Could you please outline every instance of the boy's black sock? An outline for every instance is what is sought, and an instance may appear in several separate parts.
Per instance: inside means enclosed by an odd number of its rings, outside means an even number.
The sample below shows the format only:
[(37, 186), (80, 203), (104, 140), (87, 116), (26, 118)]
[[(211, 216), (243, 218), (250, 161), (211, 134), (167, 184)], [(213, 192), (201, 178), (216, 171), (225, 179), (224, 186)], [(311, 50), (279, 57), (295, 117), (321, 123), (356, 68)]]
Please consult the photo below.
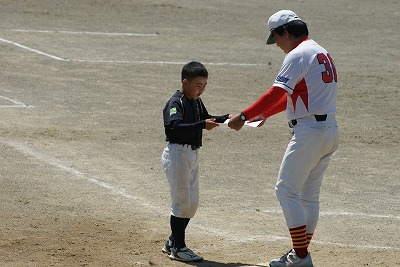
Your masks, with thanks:
[[(172, 232), (168, 239), (170, 240), (169, 246), (170, 244), (170, 246), (174, 246), (175, 242), (175, 240), (173, 235)], [(190, 220), (190, 218), (185, 218), (185, 230)]]
[(185, 230), (190, 220), (190, 218), (185, 218)]
[(188, 218), (181, 218), (171, 215), (170, 218), (170, 223), (171, 227), (172, 235), (171, 235), (174, 242), (174, 247), (178, 249), (181, 248), (186, 247), (185, 240), (185, 230), (189, 220)]

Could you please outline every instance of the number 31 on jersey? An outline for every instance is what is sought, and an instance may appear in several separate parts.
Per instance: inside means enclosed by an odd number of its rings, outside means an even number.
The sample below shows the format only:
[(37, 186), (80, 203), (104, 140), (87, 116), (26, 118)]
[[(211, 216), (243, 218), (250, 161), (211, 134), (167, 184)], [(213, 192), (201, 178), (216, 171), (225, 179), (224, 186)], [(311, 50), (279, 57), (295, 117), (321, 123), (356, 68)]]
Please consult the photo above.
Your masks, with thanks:
[(337, 75), (336, 70), (333, 59), (331, 57), (329, 54), (325, 54), (321, 53), (317, 55), (318, 62), (321, 64), (324, 64), (325, 68), (325, 72), (321, 72), (322, 76), (322, 80), (326, 83), (330, 83), (334, 81), (337, 82)]

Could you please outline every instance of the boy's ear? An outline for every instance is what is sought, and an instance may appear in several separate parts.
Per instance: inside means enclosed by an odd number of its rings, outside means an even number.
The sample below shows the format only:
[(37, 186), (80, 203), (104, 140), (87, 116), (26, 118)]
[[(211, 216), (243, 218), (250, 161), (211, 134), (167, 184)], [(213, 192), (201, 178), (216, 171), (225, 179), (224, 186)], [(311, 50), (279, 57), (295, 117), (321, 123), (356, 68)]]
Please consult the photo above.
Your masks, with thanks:
[(183, 79), (182, 81), (182, 85), (185, 86), (189, 83), (187, 79)]

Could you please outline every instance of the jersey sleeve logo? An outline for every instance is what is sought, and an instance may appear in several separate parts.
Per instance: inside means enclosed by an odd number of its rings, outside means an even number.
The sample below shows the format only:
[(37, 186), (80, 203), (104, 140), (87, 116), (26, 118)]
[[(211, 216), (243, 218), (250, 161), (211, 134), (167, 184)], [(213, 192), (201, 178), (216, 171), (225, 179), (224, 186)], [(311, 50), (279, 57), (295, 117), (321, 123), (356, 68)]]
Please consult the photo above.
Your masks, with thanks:
[(170, 109), (170, 116), (171, 116), (177, 113), (177, 111), (176, 107), (174, 107)]
[(279, 76), (277, 76), (276, 79), (276, 81), (281, 83), (286, 84), (289, 80), (290, 79), (285, 77)]

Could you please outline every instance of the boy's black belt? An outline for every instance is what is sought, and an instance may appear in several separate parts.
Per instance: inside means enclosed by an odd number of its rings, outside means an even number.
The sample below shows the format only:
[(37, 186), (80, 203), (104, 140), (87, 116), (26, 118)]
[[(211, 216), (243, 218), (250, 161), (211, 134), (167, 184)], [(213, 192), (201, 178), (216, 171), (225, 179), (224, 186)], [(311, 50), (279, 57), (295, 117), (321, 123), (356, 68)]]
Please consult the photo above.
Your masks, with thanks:
[[(314, 116), (317, 122), (318, 121), (326, 121), (327, 117), (327, 114), (323, 114), (325, 115), (314, 115)], [(292, 119), (294, 120), (289, 121), (289, 127), (292, 128), (297, 125), (297, 119)]]
[(177, 143), (180, 145), (184, 146), (185, 147), (189, 147), (190, 146), (192, 150), (196, 150), (200, 148), (200, 146), (198, 146), (187, 144), (181, 144)]

